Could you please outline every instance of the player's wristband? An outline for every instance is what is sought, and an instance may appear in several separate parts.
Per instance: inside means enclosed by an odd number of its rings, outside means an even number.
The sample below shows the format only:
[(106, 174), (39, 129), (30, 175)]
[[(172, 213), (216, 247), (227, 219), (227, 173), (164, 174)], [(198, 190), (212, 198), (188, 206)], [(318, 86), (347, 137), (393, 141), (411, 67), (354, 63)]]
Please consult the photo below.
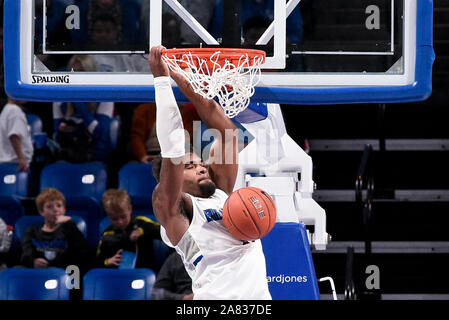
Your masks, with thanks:
[(182, 119), (176, 100), (174, 96), (169, 77), (168, 76), (154, 78), (156, 109), (156, 132), (161, 151), (161, 156), (164, 158), (178, 158), (185, 155), (185, 134)]

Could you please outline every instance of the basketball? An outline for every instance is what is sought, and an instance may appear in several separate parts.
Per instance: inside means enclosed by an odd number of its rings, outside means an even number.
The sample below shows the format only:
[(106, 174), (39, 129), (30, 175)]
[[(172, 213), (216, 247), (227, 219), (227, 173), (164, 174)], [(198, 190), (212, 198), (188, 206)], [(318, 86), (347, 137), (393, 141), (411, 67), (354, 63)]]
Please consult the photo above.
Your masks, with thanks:
[(236, 239), (250, 241), (263, 238), (271, 231), (275, 224), (276, 220), (276, 207), (274, 202), (270, 195), (261, 189), (253, 187), (245, 187), (233, 192), (226, 201), (223, 210), (223, 220), (225, 225), (228, 230)]

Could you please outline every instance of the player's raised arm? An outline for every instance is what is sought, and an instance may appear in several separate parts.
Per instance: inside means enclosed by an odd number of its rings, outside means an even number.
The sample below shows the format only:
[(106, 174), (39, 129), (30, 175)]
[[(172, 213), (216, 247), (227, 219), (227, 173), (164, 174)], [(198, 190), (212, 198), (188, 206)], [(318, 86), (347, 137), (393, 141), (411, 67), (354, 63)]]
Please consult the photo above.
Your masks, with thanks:
[(223, 110), (216, 101), (207, 99), (196, 93), (186, 78), (181, 74), (171, 70), (170, 75), (175, 81), (182, 92), (195, 106), (199, 116), (209, 129), (214, 129), (213, 134), (215, 139), (211, 149), (209, 161), (210, 167), (210, 174), (218, 188), (229, 194), (233, 191), (238, 169), (238, 130), (232, 120), (226, 116)]
[(161, 151), (162, 161), (159, 184), (156, 187), (153, 194), (153, 205), (155, 214), (158, 220), (165, 229), (168, 237), (172, 244), (176, 245), (182, 237), (189, 225), (188, 219), (184, 216), (180, 214), (180, 205), (183, 196), (182, 191), (184, 166), (183, 159), (185, 155), (185, 137), (181, 115), (172, 90), (171, 85), (168, 68), (161, 58), (162, 46), (152, 48), (149, 59), (150, 66), (154, 77), (156, 108), (156, 131)]

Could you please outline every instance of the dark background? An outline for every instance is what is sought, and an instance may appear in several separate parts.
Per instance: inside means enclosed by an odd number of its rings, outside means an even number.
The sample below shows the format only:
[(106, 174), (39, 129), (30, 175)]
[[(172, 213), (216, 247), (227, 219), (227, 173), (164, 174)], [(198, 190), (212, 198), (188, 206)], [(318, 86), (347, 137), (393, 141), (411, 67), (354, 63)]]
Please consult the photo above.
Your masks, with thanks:
[[(282, 106), (289, 134), (302, 146), (307, 138), (314, 165), (314, 180), (318, 186), (314, 196), (327, 213), (327, 232), (333, 236), (333, 241), (326, 252), (314, 251), (314, 262), (318, 278), (328, 275), (336, 280), (337, 293), (341, 293), (348, 280), (348, 247), (354, 247), (353, 276), (357, 297), (380, 297), (365, 290), (366, 266), (374, 264), (380, 268), (380, 290), (374, 293), (381, 294), (384, 299), (426, 298), (433, 299), (449, 299), (449, 281), (446, 275), (449, 258), (449, 234), (448, 230), (449, 214), (449, 130), (448, 126), (449, 52), (449, 0), (435, 0), (434, 5), (434, 47), (436, 58), (433, 68), (433, 94), (425, 101), (412, 103), (316, 106)], [(363, 202), (355, 202), (355, 186), (366, 142), (372, 144), (373, 148), (369, 161), (374, 182), (374, 194), (370, 202), (372, 210), (367, 225), (363, 220)], [(325, 20), (320, 28), (334, 32), (341, 27), (337, 21)], [(329, 283), (320, 285), (323, 292), (330, 292)], [(370, 240), (373, 254), (366, 254), (365, 245), (369, 248)], [(356, 9), (359, 1), (349, 1)], [(341, 29), (351, 33), (350, 25)]]

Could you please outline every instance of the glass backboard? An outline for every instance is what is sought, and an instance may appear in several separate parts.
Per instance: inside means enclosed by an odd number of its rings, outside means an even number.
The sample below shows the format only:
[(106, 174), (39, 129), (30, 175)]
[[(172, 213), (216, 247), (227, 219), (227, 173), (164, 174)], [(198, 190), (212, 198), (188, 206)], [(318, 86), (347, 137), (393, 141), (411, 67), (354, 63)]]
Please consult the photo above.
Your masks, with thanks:
[[(169, 48), (211, 47), (216, 48), (253, 48), (265, 50), (267, 56), (253, 101), (292, 104), (322, 104), (417, 101), (427, 98), (431, 92), (431, 78), (434, 55), (432, 44), (432, 25), (433, 3), (429, 0), (222, 0), (215, 1), (151, 0), (5, 0), (4, 14), (5, 68), (6, 90), (11, 96), (28, 100), (57, 101), (154, 101), (153, 78), (147, 60), (149, 50), (152, 46), (161, 44)], [(175, 94), (180, 101), (186, 100), (175, 87)]]

